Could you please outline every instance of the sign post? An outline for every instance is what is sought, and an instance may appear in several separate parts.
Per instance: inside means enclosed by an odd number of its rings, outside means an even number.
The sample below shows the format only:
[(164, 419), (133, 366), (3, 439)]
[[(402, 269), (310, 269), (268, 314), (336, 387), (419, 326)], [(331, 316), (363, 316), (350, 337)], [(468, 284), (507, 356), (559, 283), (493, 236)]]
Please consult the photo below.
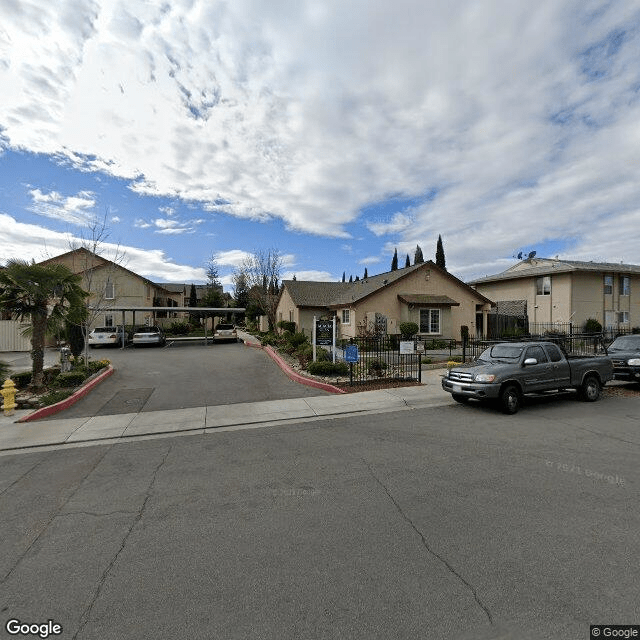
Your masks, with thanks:
[(350, 367), (350, 386), (353, 386), (353, 364), (359, 362), (359, 355), (358, 348), (357, 344), (348, 344), (345, 349), (345, 361), (349, 363)]

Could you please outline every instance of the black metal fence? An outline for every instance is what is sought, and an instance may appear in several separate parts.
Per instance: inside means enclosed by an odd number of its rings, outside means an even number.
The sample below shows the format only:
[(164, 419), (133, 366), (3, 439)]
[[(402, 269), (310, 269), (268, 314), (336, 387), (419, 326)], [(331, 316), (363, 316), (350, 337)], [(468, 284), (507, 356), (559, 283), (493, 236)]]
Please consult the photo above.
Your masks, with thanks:
[(377, 337), (360, 337), (340, 341), (337, 346), (336, 361), (344, 362), (347, 345), (356, 344), (358, 348), (358, 362), (350, 364), (352, 371), (352, 380), (354, 384), (366, 384), (384, 380), (412, 380), (421, 381), (421, 359), (423, 354), (418, 352), (415, 348), (415, 341), (413, 353), (401, 353), (400, 344), (400, 337), (395, 335), (385, 335)]
[(549, 334), (521, 337), (509, 339), (491, 340), (480, 338), (469, 338), (462, 343), (462, 356), (463, 362), (469, 362), (479, 357), (484, 350), (495, 344), (507, 342), (546, 341), (557, 343), (568, 355), (601, 355), (606, 354), (606, 346), (608, 342), (603, 334)]

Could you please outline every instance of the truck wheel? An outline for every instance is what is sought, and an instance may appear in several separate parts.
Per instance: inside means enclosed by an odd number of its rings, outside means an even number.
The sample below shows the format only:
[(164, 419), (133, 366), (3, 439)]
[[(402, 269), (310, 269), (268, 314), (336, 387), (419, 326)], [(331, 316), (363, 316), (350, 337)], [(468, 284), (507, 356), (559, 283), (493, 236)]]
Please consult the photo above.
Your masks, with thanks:
[(467, 404), (469, 399), (467, 398), (469, 397), (459, 394), (452, 394), (452, 396), (453, 400), (459, 403), (463, 404)]
[(583, 383), (579, 389), (579, 396), (581, 400), (588, 402), (593, 402), (599, 399), (601, 392), (601, 387), (600, 382), (596, 376), (590, 375), (584, 379)]
[(517, 413), (520, 408), (522, 401), (519, 389), (514, 385), (509, 385), (502, 390), (500, 397), (500, 405), (503, 412), (510, 415)]

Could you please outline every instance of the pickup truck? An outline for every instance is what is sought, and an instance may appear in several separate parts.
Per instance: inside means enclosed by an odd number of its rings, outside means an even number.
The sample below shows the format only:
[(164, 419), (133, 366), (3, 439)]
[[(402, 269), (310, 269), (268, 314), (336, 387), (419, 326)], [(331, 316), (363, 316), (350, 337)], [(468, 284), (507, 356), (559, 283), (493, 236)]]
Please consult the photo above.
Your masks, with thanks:
[(613, 363), (615, 380), (634, 382), (640, 384), (640, 335), (631, 335), (621, 336), (615, 339), (613, 343), (609, 345), (608, 350)]
[(514, 414), (520, 409), (524, 394), (538, 394), (575, 388), (580, 398), (589, 402), (596, 401), (600, 396), (602, 387), (613, 378), (613, 366), (610, 358), (603, 356), (569, 356), (554, 342), (535, 342), (501, 343), (490, 346), (468, 367), (463, 366), (450, 369), (442, 380), (442, 388), (452, 394), (453, 399), (463, 404), (472, 398), (483, 401), (496, 401), (505, 413)]

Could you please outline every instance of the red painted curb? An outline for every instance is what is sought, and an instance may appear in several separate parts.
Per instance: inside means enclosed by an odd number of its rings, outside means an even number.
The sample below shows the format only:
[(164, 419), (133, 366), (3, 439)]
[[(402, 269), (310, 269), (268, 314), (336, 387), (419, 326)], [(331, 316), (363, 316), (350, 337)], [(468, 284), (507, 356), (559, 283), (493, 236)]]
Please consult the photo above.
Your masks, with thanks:
[(114, 370), (110, 364), (107, 369), (78, 389), (69, 397), (55, 404), (36, 410), (30, 414), (16, 421), (18, 423), (22, 423), (47, 417), (63, 410), (71, 406), (83, 397), (103, 380), (113, 374)]
[(285, 373), (289, 377), (296, 382), (312, 387), (328, 391), (332, 393), (343, 394), (347, 392), (335, 386), (305, 377), (292, 370), (276, 353), (270, 346), (267, 346), (262, 348), (280, 367)]

